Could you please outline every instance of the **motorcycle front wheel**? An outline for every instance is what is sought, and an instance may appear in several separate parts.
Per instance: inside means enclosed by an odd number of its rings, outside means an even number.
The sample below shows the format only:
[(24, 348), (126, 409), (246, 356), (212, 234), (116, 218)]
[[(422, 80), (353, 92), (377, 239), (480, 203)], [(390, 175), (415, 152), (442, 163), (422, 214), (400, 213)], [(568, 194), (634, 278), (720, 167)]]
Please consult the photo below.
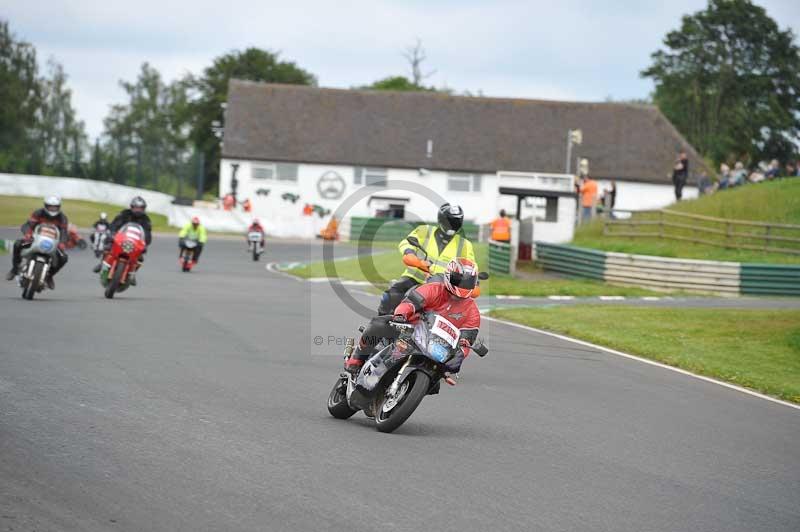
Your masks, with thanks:
[(125, 268), (125, 264), (119, 263), (115, 266), (115, 270), (112, 278), (105, 290), (105, 297), (110, 299), (114, 297), (115, 292), (119, 289), (121, 281), (122, 276)]
[(430, 387), (430, 377), (422, 371), (413, 371), (400, 386), (396, 395), (391, 397), (384, 395), (376, 411), (375, 420), (377, 428), (380, 432), (389, 433), (401, 426), (411, 415), (419, 405)]
[(31, 278), (23, 279), (23, 284), (24, 288), (22, 293), (22, 297), (27, 300), (32, 300), (38, 288), (40, 282), (42, 282), (42, 271), (44, 266), (42, 262), (36, 261)]
[(329, 413), (334, 417), (338, 419), (347, 419), (356, 413), (356, 410), (352, 409), (347, 402), (346, 392), (347, 386), (347, 377), (340, 377), (334, 386), (329, 396), (327, 405)]

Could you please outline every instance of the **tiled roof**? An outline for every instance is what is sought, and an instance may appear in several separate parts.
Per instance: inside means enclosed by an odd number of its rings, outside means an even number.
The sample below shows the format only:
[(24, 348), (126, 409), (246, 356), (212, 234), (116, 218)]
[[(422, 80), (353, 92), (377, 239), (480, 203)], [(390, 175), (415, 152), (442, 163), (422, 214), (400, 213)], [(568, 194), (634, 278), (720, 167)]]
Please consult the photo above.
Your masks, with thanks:
[[(693, 175), (702, 160), (655, 106), (619, 103), (590, 103), (456, 96), (437, 93), (348, 90), (260, 83), (232, 80), (229, 86), (223, 153), (228, 158), (337, 164), (493, 173), (500, 171), (529, 171), (561, 173), (565, 170), (567, 129), (583, 130), (583, 145), (573, 147), (573, 172), (576, 156), (588, 157), (593, 177), (661, 183), (667, 183), (677, 152), (683, 149), (688, 152)], [(433, 145), (432, 158), (426, 156), (429, 138)]]

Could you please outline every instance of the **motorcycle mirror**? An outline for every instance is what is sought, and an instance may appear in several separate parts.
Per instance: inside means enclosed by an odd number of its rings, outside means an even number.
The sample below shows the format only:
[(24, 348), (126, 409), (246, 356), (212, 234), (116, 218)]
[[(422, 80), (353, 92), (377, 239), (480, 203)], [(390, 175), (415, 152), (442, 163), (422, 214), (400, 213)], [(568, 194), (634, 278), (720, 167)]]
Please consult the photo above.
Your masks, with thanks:
[(422, 247), (417, 237), (413, 236), (409, 236), (406, 240), (413, 246), (418, 248), (422, 248)]
[(490, 277), (488, 272), (479, 272), (478, 277), (479, 280), (486, 280)]
[(479, 339), (472, 345), (472, 349), (478, 356), (483, 357), (487, 355), (489, 351), (487, 346), (483, 343), (483, 339)]

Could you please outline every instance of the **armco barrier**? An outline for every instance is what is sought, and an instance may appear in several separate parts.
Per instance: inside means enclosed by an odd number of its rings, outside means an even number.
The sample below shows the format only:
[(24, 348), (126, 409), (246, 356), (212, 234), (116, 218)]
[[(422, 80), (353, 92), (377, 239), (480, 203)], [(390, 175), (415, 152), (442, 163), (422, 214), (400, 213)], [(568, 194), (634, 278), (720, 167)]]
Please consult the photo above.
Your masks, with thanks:
[(741, 293), (756, 295), (787, 295), (800, 296), (800, 266), (741, 263)]
[(576, 276), (602, 280), (615, 284), (635, 286), (657, 290), (678, 290), (729, 295), (747, 294), (754, 295), (777, 295), (800, 296), (800, 265), (744, 264), (728, 262), (660, 257), (600, 251), (572, 246), (536, 242), (537, 261), (544, 269)]
[(536, 249), (537, 262), (545, 269), (582, 277), (604, 280), (605, 264), (606, 257), (604, 252), (567, 245), (561, 245), (536, 242)]
[(514, 273), (513, 254), (510, 244), (496, 241), (489, 241), (489, 247), (488, 260), (490, 273), (510, 274)]

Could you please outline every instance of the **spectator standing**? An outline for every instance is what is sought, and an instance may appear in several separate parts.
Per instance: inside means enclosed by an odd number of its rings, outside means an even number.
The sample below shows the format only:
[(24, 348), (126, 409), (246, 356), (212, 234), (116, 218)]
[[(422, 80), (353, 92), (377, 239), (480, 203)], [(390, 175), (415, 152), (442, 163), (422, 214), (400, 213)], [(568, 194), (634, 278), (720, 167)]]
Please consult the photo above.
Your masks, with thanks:
[(788, 177), (793, 177), (797, 175), (797, 168), (794, 163), (790, 162), (787, 162), (785, 166), (785, 176)]
[(590, 221), (596, 205), (598, 188), (597, 183), (587, 175), (581, 178), (580, 190), (582, 214), (581, 219), (583, 224)]
[(685, 152), (680, 152), (673, 168), (672, 180), (675, 187), (675, 194), (676, 200), (680, 201), (682, 198), (682, 191), (688, 179), (689, 166), (688, 157)]
[(509, 242), (511, 239), (511, 222), (507, 216), (505, 210), (500, 210), (499, 217), (491, 222), (491, 239), (500, 242)]

